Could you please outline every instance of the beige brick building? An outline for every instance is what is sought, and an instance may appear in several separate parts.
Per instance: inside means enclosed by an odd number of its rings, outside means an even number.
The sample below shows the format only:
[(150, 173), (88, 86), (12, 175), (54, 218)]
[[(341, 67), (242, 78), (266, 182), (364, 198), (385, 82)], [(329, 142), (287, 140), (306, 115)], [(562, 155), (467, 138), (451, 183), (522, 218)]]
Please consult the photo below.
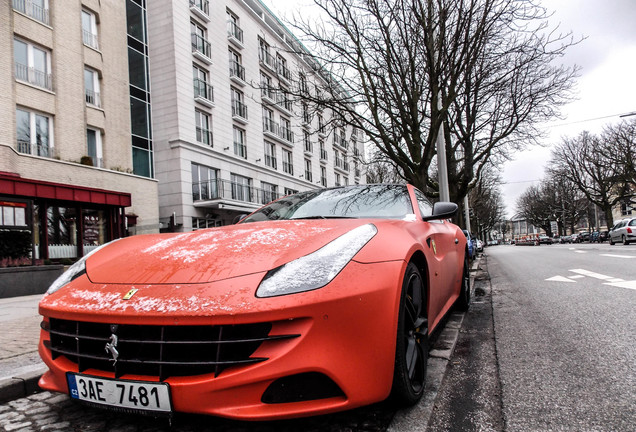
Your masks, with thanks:
[(129, 81), (129, 49), (127, 21), (127, 2), (90, 0), (0, 0), (0, 231), (31, 230), (36, 258), (74, 258), (82, 255), (95, 246), (129, 233), (154, 232), (159, 231), (157, 180), (135, 174), (132, 143), (131, 104)]

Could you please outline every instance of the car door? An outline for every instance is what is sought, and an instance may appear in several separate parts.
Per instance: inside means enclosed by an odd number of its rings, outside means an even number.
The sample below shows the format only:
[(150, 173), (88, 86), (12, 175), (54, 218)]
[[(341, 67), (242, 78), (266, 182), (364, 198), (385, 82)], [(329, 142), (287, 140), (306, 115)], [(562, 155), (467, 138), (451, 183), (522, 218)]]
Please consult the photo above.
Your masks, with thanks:
[[(429, 324), (431, 328), (435, 326), (441, 317), (448, 309), (458, 294), (456, 291), (458, 274), (461, 281), (461, 267), (463, 263), (463, 251), (458, 250), (461, 243), (457, 237), (457, 227), (453, 224), (443, 220), (433, 220), (422, 223), (427, 225), (423, 242), (429, 253), (427, 255), (430, 273), (429, 278), (431, 284), (429, 291)], [(421, 191), (414, 189), (415, 197), (421, 216), (428, 216), (432, 214), (432, 205)]]

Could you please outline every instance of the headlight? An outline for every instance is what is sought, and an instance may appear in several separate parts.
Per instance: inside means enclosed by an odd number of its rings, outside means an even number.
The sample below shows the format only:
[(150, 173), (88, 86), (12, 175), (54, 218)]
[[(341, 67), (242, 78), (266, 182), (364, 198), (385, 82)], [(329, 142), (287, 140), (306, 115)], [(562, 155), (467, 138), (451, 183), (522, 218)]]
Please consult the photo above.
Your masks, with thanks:
[(290, 262), (268, 272), (256, 291), (256, 297), (271, 297), (313, 290), (323, 287), (333, 280), (345, 266), (349, 263), (362, 247), (368, 243), (377, 233), (377, 228), (370, 223), (356, 228), (341, 236), (314, 252)]
[(73, 280), (85, 273), (86, 273), (86, 268), (85, 264), (88, 257), (102, 248), (109, 244), (110, 244), (119, 239), (116, 239), (112, 241), (99, 246), (84, 256), (72, 265), (61, 275), (51, 284), (46, 293), (49, 295), (52, 294)]

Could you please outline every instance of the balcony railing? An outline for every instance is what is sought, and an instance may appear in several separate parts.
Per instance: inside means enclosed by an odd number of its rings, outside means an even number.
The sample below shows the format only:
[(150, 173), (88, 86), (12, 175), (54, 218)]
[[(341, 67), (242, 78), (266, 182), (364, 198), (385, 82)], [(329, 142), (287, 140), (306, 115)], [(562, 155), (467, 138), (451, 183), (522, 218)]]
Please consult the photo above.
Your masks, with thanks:
[(210, 180), (192, 184), (193, 201), (199, 201), (225, 199), (229, 199), (246, 202), (260, 204), (269, 202), (280, 197), (279, 194), (270, 190), (266, 190), (243, 184), (226, 180), (217, 180)]
[(232, 21), (228, 21), (228, 38), (237, 40), (242, 46), (243, 42), (243, 31), (236, 23)]
[(260, 49), (259, 52), (259, 61), (268, 67), (273, 71), (277, 71), (276, 65), (276, 61), (275, 57), (270, 54), (269, 52), (264, 49)]
[(97, 35), (90, 31), (82, 29), (83, 39), (83, 43), (88, 46), (96, 50), (100, 49), (99, 48)]
[(277, 62), (277, 73), (279, 77), (279, 79), (283, 79), (288, 82), (292, 81), (291, 80), (291, 74), (290, 70), (286, 67), (286, 65), (282, 63), (280, 62), (281, 61)]
[(277, 169), (277, 159), (275, 156), (269, 155), (265, 155), (265, 165), (274, 169)]
[(247, 121), (248, 117), (247, 105), (241, 101), (234, 98), (231, 102), (232, 110), (232, 114), (233, 118), (237, 118), (242, 119)]
[(212, 138), (212, 134), (210, 130), (199, 127), (197, 127), (196, 130), (196, 138), (197, 142), (207, 145), (212, 146), (213, 143)]
[(191, 42), (193, 53), (200, 56), (199, 58), (206, 63), (211, 64), (211, 44), (203, 37), (195, 33), (191, 33)]
[(194, 88), (194, 93), (195, 99), (200, 98), (213, 104), (214, 103), (214, 99), (213, 86), (212, 86), (203, 80), (196, 77), (193, 82)]
[(190, 0), (190, 11), (200, 20), (208, 24), (211, 20), (209, 13), (209, 0)]
[(38, 144), (31, 144), (29, 141), (19, 140), (17, 142), (17, 148), (20, 153), (33, 155), (45, 157), (51, 157), (50, 147), (48, 145)]
[(229, 66), (230, 78), (234, 77), (239, 79), (244, 82), (245, 80), (245, 67), (241, 65), (241, 64), (234, 60), (231, 60)]
[(43, 8), (38, 5), (34, 4), (31, 0), (13, 0), (13, 9), (22, 13), (30, 17), (47, 25), (49, 25), (49, 9)]
[(101, 102), (100, 93), (89, 89), (85, 89), (85, 99), (87, 104), (97, 107), (101, 107)]
[(18, 63), (15, 63), (15, 78), (18, 80), (27, 82), (36, 86), (50, 90), (52, 90), (52, 75), (38, 70), (32, 67)]

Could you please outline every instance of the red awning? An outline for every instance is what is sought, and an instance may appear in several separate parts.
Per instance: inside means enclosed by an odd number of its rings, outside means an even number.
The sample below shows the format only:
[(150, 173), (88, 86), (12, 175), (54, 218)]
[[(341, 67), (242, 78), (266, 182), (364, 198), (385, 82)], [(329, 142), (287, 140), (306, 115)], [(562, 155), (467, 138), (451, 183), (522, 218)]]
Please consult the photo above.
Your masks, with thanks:
[(107, 205), (121, 207), (127, 207), (131, 205), (131, 194), (127, 193), (72, 185), (68, 185), (38, 180), (28, 179), (9, 173), (0, 173), (0, 195), (8, 195), (31, 198), (38, 198), (69, 201), (87, 203)]

